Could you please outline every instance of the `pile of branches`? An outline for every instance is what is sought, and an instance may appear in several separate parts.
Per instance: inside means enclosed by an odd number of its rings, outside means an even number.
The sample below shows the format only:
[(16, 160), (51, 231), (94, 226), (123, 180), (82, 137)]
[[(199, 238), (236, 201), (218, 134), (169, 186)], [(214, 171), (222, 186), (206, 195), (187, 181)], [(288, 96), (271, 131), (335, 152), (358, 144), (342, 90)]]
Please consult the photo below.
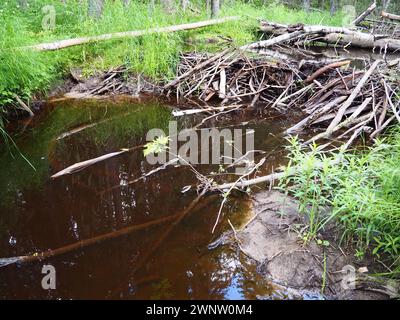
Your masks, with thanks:
[(131, 74), (126, 66), (118, 66), (120, 67), (113, 68), (103, 73), (94, 75), (87, 79), (83, 79), (79, 70), (71, 70), (70, 75), (76, 84), (71, 88), (67, 96), (71, 97), (82, 98), (82, 97), (87, 98), (98, 96), (105, 96), (126, 94), (131, 95), (139, 95), (139, 93), (152, 93), (159, 92), (160, 87), (152, 83), (140, 74)]
[(335, 141), (343, 142), (346, 148), (358, 137), (363, 133), (368, 133), (370, 138), (374, 138), (396, 120), (400, 122), (400, 98), (396, 91), (400, 83), (400, 75), (396, 64), (388, 65), (380, 60), (376, 60), (364, 71), (352, 69), (341, 70), (327, 66), (331, 70), (320, 79), (317, 72), (311, 85), (313, 88), (307, 96), (307, 101), (299, 106), (307, 115), (304, 119), (286, 131), (289, 135), (308, 127), (317, 127), (324, 130), (305, 142), (305, 144), (309, 144), (317, 141), (331, 139), (328, 143), (321, 147), (325, 147)]
[(288, 85), (294, 81), (295, 74), (294, 69), (296, 66), (280, 61), (272, 61), (259, 57), (249, 57), (239, 51), (231, 50), (213, 56), (194, 53), (181, 54), (181, 61), (178, 68), (178, 77), (164, 87), (168, 94), (175, 93), (178, 98), (183, 97), (189, 97), (194, 95), (201, 100), (207, 102), (211, 100), (220, 100), (222, 105), (236, 103), (249, 102), (251, 106), (255, 106), (259, 102), (272, 104), (278, 96), (287, 90)]
[(223, 104), (239, 102), (245, 106), (269, 109), (273, 108), (283, 112), (288, 110), (301, 111), (306, 115), (304, 119), (285, 132), (288, 134), (301, 133), (306, 127), (321, 131), (304, 144), (329, 140), (325, 146), (339, 140), (347, 147), (364, 132), (374, 138), (394, 121), (400, 121), (400, 99), (395, 89), (400, 85), (399, 64), (399, 60), (389, 63), (379, 60), (368, 64), (365, 70), (358, 70), (350, 66), (351, 60), (339, 60), (328, 64), (303, 61), (286, 61), (253, 55), (245, 55), (242, 50), (226, 50), (220, 54), (212, 55), (184, 54), (178, 69), (178, 77), (163, 88), (170, 93), (174, 93), (179, 97), (198, 96), (202, 101), (217, 100)]

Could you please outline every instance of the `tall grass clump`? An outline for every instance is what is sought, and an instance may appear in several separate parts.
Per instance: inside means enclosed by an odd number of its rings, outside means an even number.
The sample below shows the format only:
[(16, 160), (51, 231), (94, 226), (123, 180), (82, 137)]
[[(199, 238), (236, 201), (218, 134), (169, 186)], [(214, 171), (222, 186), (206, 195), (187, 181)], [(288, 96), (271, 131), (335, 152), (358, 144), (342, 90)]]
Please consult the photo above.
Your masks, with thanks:
[[(399, 260), (400, 246), (400, 169), (398, 165), (400, 158), (400, 131), (398, 128), (386, 138), (375, 142), (374, 146), (366, 149), (352, 152), (339, 152), (335, 154), (321, 153), (315, 145), (309, 150), (303, 150), (296, 138), (292, 139), (289, 149), (289, 166), (299, 168), (293, 176), (289, 176), (281, 182), (280, 187), (299, 200), (300, 204), (300, 211), (308, 215), (310, 220), (308, 236), (312, 237), (330, 221), (337, 222), (343, 233), (342, 239), (353, 240), (357, 247), (360, 257), (368, 251), (378, 256), (384, 254), (389, 256), (395, 260)], [(336, 157), (341, 159), (340, 164), (333, 164)], [(330, 206), (330, 210), (325, 209)]]

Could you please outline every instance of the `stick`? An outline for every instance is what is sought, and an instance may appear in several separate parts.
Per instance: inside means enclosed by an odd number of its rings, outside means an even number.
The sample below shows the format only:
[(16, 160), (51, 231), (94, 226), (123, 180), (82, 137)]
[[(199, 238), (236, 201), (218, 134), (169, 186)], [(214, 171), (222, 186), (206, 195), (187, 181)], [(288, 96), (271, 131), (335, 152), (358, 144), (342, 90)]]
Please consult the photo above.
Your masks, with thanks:
[(290, 128), (286, 130), (286, 134), (289, 134), (293, 132), (298, 131), (311, 124), (321, 116), (327, 112), (328, 112), (333, 108), (344, 101), (346, 98), (346, 96), (340, 96), (323, 107), (315, 111), (310, 115), (295, 125)]
[(211, 57), (211, 58), (201, 63), (196, 65), (188, 71), (178, 77), (164, 86), (164, 90), (168, 89), (175, 86), (184, 79), (188, 78), (190, 76), (197, 71), (202, 69), (208, 65), (222, 57), (231, 50), (227, 49), (220, 53)]
[(241, 17), (235, 16), (230, 16), (223, 18), (203, 21), (192, 23), (156, 28), (151, 28), (146, 30), (142, 30), (122, 32), (113, 33), (94, 36), (85, 37), (70, 39), (63, 40), (50, 43), (46, 43), (23, 47), (26, 49), (29, 49), (37, 51), (52, 51), (66, 48), (79, 45), (96, 42), (119, 39), (136, 37), (153, 34), (160, 33), (167, 33), (193, 29), (206, 27), (231, 21), (237, 20)]
[(76, 163), (58, 172), (51, 176), (51, 180), (68, 174), (72, 174), (80, 171), (94, 164), (105, 160), (119, 155), (128, 152), (138, 149), (143, 147), (143, 144), (138, 146), (127, 149), (124, 149), (120, 151), (110, 153), (94, 158), (84, 161)]
[(33, 118), (34, 114), (30, 108), (22, 101), (18, 95), (14, 94), (13, 95), (23, 110), (27, 111), (29, 114), (31, 118), (32, 116)]
[(354, 20), (352, 24), (354, 25), (358, 25), (368, 16), (375, 10), (377, 6), (376, 1), (374, 1), (363, 13)]
[(348, 65), (352, 62), (349, 60), (345, 60), (347, 61), (336, 62), (323, 67), (319, 69), (310, 76), (304, 81), (307, 83), (311, 83), (317, 78), (321, 75), (330, 70), (333, 69), (347, 65)]
[[(229, 189), (233, 187), (238, 188), (245, 188), (249, 186), (267, 182), (272, 182), (283, 178), (287, 176), (292, 176), (296, 174), (301, 171), (301, 167), (290, 167), (285, 171), (274, 173), (268, 175), (255, 178), (238, 182), (231, 183), (227, 183), (219, 185), (212, 186), (208, 191), (212, 192)], [(334, 165), (338, 164), (343, 161), (342, 156), (330, 161), (330, 165)], [(324, 163), (317, 162), (315, 165), (316, 168), (322, 168)]]
[(244, 51), (257, 49), (258, 48), (264, 48), (268, 47), (288, 41), (300, 38), (300, 37), (304, 36), (304, 31), (294, 31), (296, 32), (282, 34), (282, 35), (270, 39), (257, 42), (242, 46), (239, 49)]
[(0, 267), (16, 263), (38, 261), (70, 252), (74, 250), (79, 249), (98, 243), (126, 235), (136, 231), (144, 229), (163, 223), (174, 220), (179, 217), (179, 213), (171, 216), (164, 217), (138, 225), (129, 226), (115, 231), (76, 242), (53, 250), (49, 250), (39, 253), (35, 253), (31, 255), (20, 256), (18, 257), (4, 258), (0, 259)]
[(335, 127), (339, 124), (343, 117), (348, 107), (352, 104), (354, 100), (358, 95), (363, 87), (374, 71), (382, 61), (380, 60), (376, 60), (372, 65), (368, 71), (366, 72), (357, 85), (350, 96), (346, 101), (340, 108), (336, 116), (329, 126), (327, 130), (328, 134), (330, 135)]
[[(146, 252), (146, 253), (138, 263), (136, 263), (134, 267), (130, 276), (133, 276), (148, 260), (152, 255), (159, 247), (178, 224), (195, 208), (199, 209), (205, 206), (210, 200), (204, 202), (200, 205), (200, 201), (206, 193), (208, 189), (204, 189), (189, 205), (189, 206), (179, 213), (177, 217), (169, 227), (156, 242), (151, 249)], [(212, 199), (211, 197), (208, 199)]]
[(303, 144), (307, 145), (316, 141), (320, 139), (325, 139), (330, 137), (332, 133), (354, 123), (357, 123), (365, 121), (370, 118), (371, 114), (374, 115), (374, 112), (369, 113), (361, 117), (357, 118), (355, 114), (358, 114), (371, 102), (372, 98), (367, 98), (358, 108), (353, 114), (353, 115), (335, 127), (333, 130), (329, 131), (328, 130), (317, 135), (312, 138)]

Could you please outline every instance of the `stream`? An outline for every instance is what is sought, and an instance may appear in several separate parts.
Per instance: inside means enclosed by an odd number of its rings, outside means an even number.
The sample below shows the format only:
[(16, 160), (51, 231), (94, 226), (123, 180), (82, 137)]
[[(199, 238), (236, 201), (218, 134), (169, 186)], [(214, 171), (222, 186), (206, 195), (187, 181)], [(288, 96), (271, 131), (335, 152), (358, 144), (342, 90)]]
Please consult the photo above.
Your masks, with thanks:
[[(128, 183), (157, 167), (147, 162), (140, 148), (95, 164), (79, 172), (51, 180), (50, 176), (72, 164), (126, 148), (146, 143), (146, 132), (153, 128), (167, 129), (169, 121), (173, 119), (172, 110), (178, 104), (152, 99), (133, 100), (125, 97), (101, 100), (56, 100), (48, 102), (40, 114), (33, 119), (22, 120), (9, 126), (11, 134), (19, 149), (1, 144), (0, 161), (2, 165), (0, 181), (0, 259), (55, 249), (132, 225), (138, 225), (177, 213), (185, 208), (196, 196), (195, 192), (180, 193), (184, 186), (196, 184), (198, 180), (188, 166), (170, 166), (136, 183)], [(272, 285), (256, 273), (255, 265), (237, 250), (224, 246), (209, 251), (206, 246), (229, 228), (227, 217), (237, 227), (251, 215), (250, 202), (245, 195), (230, 198), (224, 208), (224, 216), (215, 233), (211, 233), (222, 199), (218, 194), (206, 197), (204, 204), (186, 216), (165, 239), (161, 238), (170, 221), (39, 261), (0, 266), (0, 297), (4, 299), (18, 298), (47, 299), (254, 299), (259, 295), (267, 295), (274, 291)], [(278, 135), (294, 121), (281, 115), (260, 115), (254, 116), (254, 112), (241, 112), (232, 117), (222, 117), (208, 121), (207, 126), (254, 129), (255, 149), (265, 150), (269, 154), (264, 171), (276, 168), (285, 161), (283, 149), (286, 141)], [(42, 289), (43, 265), (53, 265), (56, 271), (56, 289)], [(177, 119), (180, 127), (189, 127), (198, 122), (199, 116), (185, 116)], [(205, 175), (219, 170), (219, 165), (197, 165), (195, 169)], [(35, 168), (35, 171), (20, 154), (24, 155)]]

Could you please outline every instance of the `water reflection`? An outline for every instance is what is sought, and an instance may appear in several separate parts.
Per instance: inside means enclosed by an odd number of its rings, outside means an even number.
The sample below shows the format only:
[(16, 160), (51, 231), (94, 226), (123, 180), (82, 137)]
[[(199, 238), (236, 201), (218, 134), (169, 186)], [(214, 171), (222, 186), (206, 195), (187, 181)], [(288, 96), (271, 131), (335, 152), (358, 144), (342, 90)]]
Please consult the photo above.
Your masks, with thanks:
[[(194, 175), (187, 167), (170, 167), (137, 183), (129, 183), (154, 168), (146, 162), (140, 150), (129, 152), (96, 164), (78, 173), (53, 180), (48, 179), (50, 175), (72, 164), (123, 148), (143, 144), (146, 130), (156, 127), (165, 129), (170, 118), (170, 109), (157, 103), (133, 104), (125, 101), (116, 103), (96, 101), (81, 103), (71, 102), (49, 106), (49, 112), (45, 113), (21, 137), (15, 136), (21, 150), (35, 165), (36, 171), (32, 170), (21, 157), (11, 158), (9, 153), (3, 151), (0, 162), (10, 170), (1, 171), (0, 240), (0, 257), (11, 257), (58, 248), (132, 225), (137, 225), (179, 213), (194, 199), (194, 193), (181, 194), (182, 187), (196, 182)], [(193, 299), (250, 299), (270, 291), (269, 285), (260, 278), (255, 279), (254, 266), (237, 252), (227, 248), (207, 252), (206, 246), (213, 238), (211, 231), (221, 199), (215, 196), (202, 207), (194, 210), (164, 238), (165, 232), (172, 222), (157, 225), (39, 262), (7, 266), (0, 269), (0, 298), (68, 298)], [(273, 122), (256, 123), (250, 126), (256, 131), (255, 148), (269, 151), (281, 145), (282, 141), (268, 134), (281, 132), (282, 122), (274, 118)], [(57, 271), (57, 290), (46, 291), (41, 288), (41, 269), (44, 263), (54, 265)], [(246, 202), (239, 198), (231, 201), (224, 211), (232, 221), (239, 221), (248, 209)], [(88, 123), (94, 125), (58, 140), (54, 140), (64, 133)], [(198, 170), (205, 174), (218, 169), (212, 166), (199, 166)], [(280, 159), (271, 156), (269, 166), (275, 166)], [(182, 126), (191, 125), (186, 118)], [(222, 232), (225, 226), (222, 224), (217, 232)]]

